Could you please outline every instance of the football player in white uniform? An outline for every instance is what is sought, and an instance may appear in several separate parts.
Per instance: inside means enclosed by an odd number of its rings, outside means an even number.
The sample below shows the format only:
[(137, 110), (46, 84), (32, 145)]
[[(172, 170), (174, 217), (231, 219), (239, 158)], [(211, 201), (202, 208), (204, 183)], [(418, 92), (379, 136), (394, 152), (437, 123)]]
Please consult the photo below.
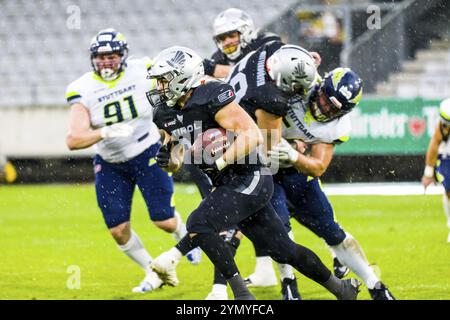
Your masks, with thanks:
[[(447, 218), (447, 226), (450, 230), (450, 160), (450, 144), (449, 140), (450, 132), (450, 97), (441, 102), (439, 110), (440, 116), (440, 120), (435, 129), (434, 135), (430, 141), (426, 155), (426, 164), (422, 179), (422, 183), (426, 189), (431, 183), (442, 182), (445, 190), (443, 197), (443, 208)], [(450, 231), (446, 242), (450, 242)]]
[[(146, 203), (150, 217), (157, 227), (173, 235), (178, 242), (186, 233), (186, 227), (172, 204), (173, 188), (173, 179), (156, 165), (155, 156), (160, 146), (160, 133), (153, 121), (153, 112), (147, 101), (145, 92), (155, 83), (147, 79), (147, 71), (151, 64), (150, 59), (128, 59), (128, 45), (123, 35), (112, 28), (100, 31), (92, 40), (90, 48), (93, 71), (86, 73), (68, 86), (66, 94), (67, 101), (71, 106), (68, 135), (65, 140), (70, 150), (83, 149), (94, 145), (97, 154), (94, 159), (95, 182), (98, 206), (102, 212), (104, 220), (119, 248), (132, 260), (142, 267), (146, 273), (144, 280), (132, 292), (148, 292), (160, 287), (163, 283), (149, 267), (152, 259), (136, 233), (130, 228), (130, 215), (133, 193), (137, 184)], [(194, 264), (199, 262), (199, 249), (194, 249), (187, 258)]]
[[(324, 240), (333, 250), (341, 263), (347, 266), (363, 280), (374, 300), (393, 300), (394, 298), (372, 269), (360, 245), (352, 235), (344, 231), (334, 218), (334, 213), (330, 203), (321, 188), (319, 178), (326, 170), (331, 162), (335, 145), (347, 141), (351, 128), (351, 123), (348, 115), (359, 102), (362, 95), (362, 82), (356, 73), (347, 68), (338, 68), (332, 71), (322, 80), (316, 76), (307, 74), (309, 69), (304, 66), (313, 66), (312, 57), (305, 56), (306, 50), (299, 50), (299, 47), (286, 45), (269, 57), (266, 64), (270, 77), (281, 90), (288, 93), (309, 86), (303, 82), (308, 79), (316, 79), (305, 98), (298, 94), (291, 99), (282, 121), (282, 139), (280, 143), (270, 148), (268, 152), (271, 160), (280, 164), (282, 168), (274, 177), (274, 183), (282, 188), (275, 188), (272, 204), (278, 210), (286, 210), (284, 203), (288, 200), (294, 208), (294, 218)], [(268, 110), (261, 115), (266, 119), (258, 119), (258, 123), (266, 123), (265, 129), (280, 128), (281, 123), (277, 118), (265, 116), (271, 110)], [(300, 140), (309, 145), (309, 150), (307, 154), (298, 151), (288, 141)], [(301, 62), (309, 59), (308, 63)]]

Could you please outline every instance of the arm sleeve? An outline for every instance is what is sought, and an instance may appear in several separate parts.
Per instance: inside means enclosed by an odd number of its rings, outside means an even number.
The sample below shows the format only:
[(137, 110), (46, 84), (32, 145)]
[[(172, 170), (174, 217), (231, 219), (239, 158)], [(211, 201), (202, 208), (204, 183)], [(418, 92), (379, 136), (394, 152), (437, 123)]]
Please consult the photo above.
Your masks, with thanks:
[(286, 115), (288, 107), (288, 101), (286, 97), (277, 88), (272, 85), (265, 85), (258, 88), (258, 92), (251, 101), (254, 106), (254, 109), (262, 109), (267, 112), (278, 116), (283, 117)]

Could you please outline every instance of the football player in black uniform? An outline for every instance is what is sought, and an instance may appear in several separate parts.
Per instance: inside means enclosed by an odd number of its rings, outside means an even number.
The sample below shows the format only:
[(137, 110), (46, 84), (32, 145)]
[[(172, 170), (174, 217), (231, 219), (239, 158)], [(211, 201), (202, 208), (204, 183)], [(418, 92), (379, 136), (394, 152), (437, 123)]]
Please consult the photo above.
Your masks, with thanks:
[[(377, 300), (393, 300), (393, 296), (376, 275), (370, 266), (360, 245), (350, 234), (345, 232), (335, 220), (331, 205), (320, 187), (318, 178), (324, 173), (332, 159), (334, 145), (346, 140), (351, 129), (350, 119), (347, 114), (357, 105), (362, 95), (362, 81), (354, 72), (346, 68), (337, 68), (331, 72), (322, 80), (317, 73), (314, 60), (308, 51), (298, 46), (269, 43), (242, 60), (232, 69), (228, 83), (234, 87), (238, 102), (254, 118), (265, 137), (265, 148), (271, 156), (272, 163), (285, 165), (274, 175), (275, 189), (271, 202), (288, 231), (290, 230), (289, 213), (286, 203), (289, 201), (294, 207), (294, 217), (301, 223), (327, 242), (339, 259), (364, 280), (372, 297)], [(298, 139), (311, 144), (311, 154), (307, 156), (301, 155), (286, 141), (281, 139), (281, 135), (287, 139)]]
[(163, 134), (163, 145), (157, 155), (157, 164), (169, 171), (176, 171), (183, 165), (183, 140), (192, 144), (199, 134), (210, 128), (221, 128), (232, 131), (236, 136), (227, 150), (211, 163), (203, 160), (197, 164), (210, 178), (215, 188), (190, 215), (187, 222), (188, 235), (179, 242), (177, 246), (162, 254), (152, 262), (152, 268), (166, 284), (174, 286), (178, 284), (175, 268), (183, 252), (199, 246), (228, 281), (236, 299), (254, 299), (240, 275), (231, 253), (219, 235), (219, 231), (238, 225), (240, 229), (251, 241), (268, 250), (275, 261), (290, 264), (303, 274), (322, 285), (339, 299), (356, 299), (359, 283), (356, 279), (341, 280), (334, 276), (311, 250), (295, 243), (290, 239), (277, 215), (270, 204), (273, 188), (272, 176), (259, 160), (256, 154), (256, 148), (264, 140), (256, 124), (251, 118), (235, 101), (235, 95), (231, 86), (221, 81), (205, 79), (202, 59), (192, 50), (182, 47), (171, 47), (163, 51), (158, 55), (149, 71), (149, 77), (157, 82), (156, 88), (146, 93), (152, 106), (158, 106), (154, 119)]
[[(239, 9), (231, 8), (220, 13), (215, 19), (213, 25), (214, 41), (219, 49), (212, 55), (211, 59), (204, 59), (205, 74), (219, 78), (223, 78), (227, 77), (231, 68), (249, 53), (260, 48), (260, 47), (269, 42), (281, 42), (281, 38), (275, 34), (267, 32), (260, 32), (256, 29), (253, 21), (247, 13)], [(277, 284), (276, 275), (272, 265), (272, 261), (266, 253), (256, 251), (257, 266), (254, 273), (245, 280), (249, 286), (269, 286)], [(213, 289), (205, 299), (222, 300), (227, 299), (226, 282), (216, 268), (214, 276)], [(195, 182), (200, 191), (202, 198), (211, 191), (211, 186), (210, 181), (193, 166), (185, 166), (190, 173), (191, 177)], [(241, 234), (234, 229), (230, 229), (221, 233), (224, 238), (230, 246), (230, 249), (235, 252), (240, 242)], [(287, 291), (291, 292), (295, 300), (300, 297), (295, 283), (282, 282), (283, 286), (282, 291)], [(290, 269), (279, 265), (281, 273), (288, 274)], [(320, 57), (318, 53), (313, 53), (317, 63), (320, 64)], [(287, 277), (292, 278), (293, 273)]]

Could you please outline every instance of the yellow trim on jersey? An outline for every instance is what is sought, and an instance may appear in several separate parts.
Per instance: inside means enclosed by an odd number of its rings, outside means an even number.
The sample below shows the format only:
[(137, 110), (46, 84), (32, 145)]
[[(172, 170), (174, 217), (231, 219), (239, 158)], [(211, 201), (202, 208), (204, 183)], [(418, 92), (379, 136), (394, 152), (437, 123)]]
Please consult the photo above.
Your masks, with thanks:
[(171, 207), (175, 207), (176, 205), (175, 193), (173, 193), (171, 197), (170, 205)]
[(152, 166), (152, 165), (156, 164), (156, 159), (155, 158), (151, 158), (149, 161), (149, 162), (148, 166)]
[(70, 93), (69, 91), (66, 95), (66, 99), (69, 99), (73, 97), (74, 96), (80, 95), (81, 96), (78, 92), (72, 91)]
[(124, 73), (124, 71), (123, 70), (115, 80), (107, 81), (103, 79), (97, 74), (94, 72), (92, 72), (93, 78), (95, 80), (100, 81), (100, 82), (108, 85), (108, 89), (110, 89), (117, 85), (118, 82), (122, 77)]
[(308, 126), (311, 122), (315, 122), (316, 121), (312, 115), (309, 109), (305, 112), (304, 118), (303, 120), (305, 121)]
[(348, 136), (341, 136), (343, 137), (339, 137), (338, 140), (342, 142), (346, 142), (351, 138)]

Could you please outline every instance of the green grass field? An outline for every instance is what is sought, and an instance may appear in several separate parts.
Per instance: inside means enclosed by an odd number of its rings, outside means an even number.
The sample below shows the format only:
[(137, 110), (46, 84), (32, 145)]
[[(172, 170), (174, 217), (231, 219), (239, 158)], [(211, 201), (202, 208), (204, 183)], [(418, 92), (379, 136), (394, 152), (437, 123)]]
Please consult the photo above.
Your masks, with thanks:
[[(131, 293), (130, 289), (142, 280), (143, 272), (119, 251), (104, 225), (101, 214), (96, 205), (94, 185), (51, 185), (47, 186), (0, 186), (0, 224), (2, 239), (0, 258), (0, 299), (203, 299), (209, 291), (212, 279), (212, 265), (204, 254), (201, 265), (191, 266), (184, 258), (177, 268), (180, 284), (177, 288), (166, 287), (145, 295)], [(450, 299), (450, 244), (446, 243), (447, 231), (440, 196), (337, 196), (330, 198), (341, 225), (358, 239), (370, 261), (380, 267), (382, 279), (389, 287), (397, 299)], [(172, 236), (156, 229), (149, 221), (143, 201), (137, 191), (133, 206), (132, 224), (153, 257), (175, 245)], [(330, 268), (331, 258), (323, 242), (296, 222), (292, 221), (296, 240), (314, 250)], [(192, 186), (177, 185), (177, 208), (185, 218), (196, 206), (200, 198)], [(304, 299), (334, 299), (323, 288), (298, 274), (300, 290)], [(243, 275), (251, 274), (254, 266), (254, 254), (250, 241), (244, 240), (238, 252), (236, 259)], [(280, 287), (251, 289), (258, 299), (280, 299)], [(67, 283), (71, 276), (69, 266), (79, 266), (81, 283), (80, 289), (69, 289)], [(359, 299), (370, 299), (367, 290), (363, 287)]]

